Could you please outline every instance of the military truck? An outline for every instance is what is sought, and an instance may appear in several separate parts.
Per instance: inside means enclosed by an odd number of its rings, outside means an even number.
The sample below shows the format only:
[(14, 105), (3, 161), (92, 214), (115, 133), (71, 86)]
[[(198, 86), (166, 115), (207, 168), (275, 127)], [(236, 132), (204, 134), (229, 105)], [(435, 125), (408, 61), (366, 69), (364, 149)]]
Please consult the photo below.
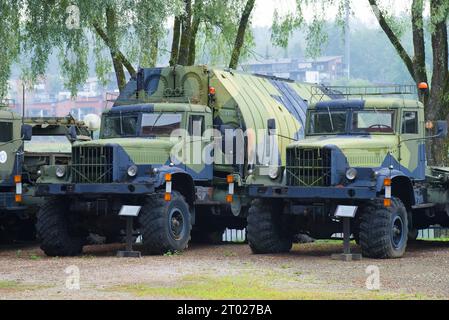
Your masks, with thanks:
[(90, 140), (90, 133), (84, 123), (76, 122), (72, 117), (60, 118), (24, 118), (5, 106), (0, 107), (0, 236), (1, 242), (23, 241), (35, 240), (34, 226), (35, 222), (35, 215), (42, 200), (33, 196), (35, 183), (40, 174), (40, 168), (44, 165), (67, 165), (70, 161), (71, 151), (70, 130), (73, 138), (76, 132), (77, 139)]
[(354, 237), (360, 245), (364, 256), (372, 258), (398, 258), (404, 255), (408, 240), (417, 238), (418, 230), (435, 225), (449, 227), (449, 168), (428, 167), (426, 160), (426, 142), (447, 136), (447, 122), (426, 123), (423, 104), (416, 100), (394, 97), (381, 97), (381, 94), (356, 98), (348, 95), (332, 101), (322, 101), (311, 105), (307, 114), (305, 139), (291, 144), (287, 147), (286, 175), (284, 183), (278, 186), (250, 186), (250, 195), (256, 199), (249, 210), (247, 232), (248, 240), (253, 252), (258, 254), (287, 252), (291, 249), (294, 234), (300, 232), (307, 233), (317, 239), (330, 239), (334, 234), (343, 232), (340, 220), (334, 215), (338, 206), (357, 211), (351, 225)]
[[(311, 86), (277, 78), (252, 75), (231, 70), (212, 69), (204, 66), (141, 69), (136, 78), (131, 80), (112, 107), (103, 113), (100, 140), (75, 144), (72, 149), (72, 165), (44, 166), (35, 194), (49, 198), (38, 214), (37, 230), (45, 253), (51, 256), (67, 256), (81, 254), (87, 233), (102, 235), (114, 242), (122, 233), (125, 224), (119, 217), (120, 212), (134, 212), (139, 214), (134, 226), (135, 236), (141, 236), (144, 251), (152, 255), (185, 250), (192, 236), (205, 239), (215, 234), (221, 237), (226, 227), (241, 229), (246, 225), (246, 214), (250, 201), (246, 193), (246, 186), (254, 183), (266, 185), (279, 184), (283, 176), (278, 166), (285, 163), (285, 149), (290, 142), (303, 136), (305, 113), (311, 97)], [(274, 130), (277, 125), (278, 145), (268, 143), (268, 129)], [(274, 150), (274, 166), (264, 157), (264, 152), (271, 146)], [(323, 94), (327, 100), (330, 94)], [(176, 149), (182, 149), (178, 156)]]

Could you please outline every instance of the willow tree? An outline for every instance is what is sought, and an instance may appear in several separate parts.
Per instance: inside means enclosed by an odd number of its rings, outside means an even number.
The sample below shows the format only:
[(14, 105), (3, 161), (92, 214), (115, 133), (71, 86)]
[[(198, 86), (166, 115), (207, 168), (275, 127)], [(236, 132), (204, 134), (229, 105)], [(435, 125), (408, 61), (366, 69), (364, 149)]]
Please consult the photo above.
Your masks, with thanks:
[(14, 0), (2, 0), (0, 3), (0, 10), (1, 14), (0, 23), (0, 41), (1, 45), (0, 56), (0, 101), (6, 96), (8, 89), (8, 80), (10, 76), (12, 64), (18, 60), (20, 48), (20, 11), (21, 5), (20, 1)]
[[(177, 16), (173, 19), (173, 34), (170, 64), (191, 65), (195, 64), (199, 55), (209, 52), (209, 63), (230, 64), (235, 68), (240, 57), (246, 55), (248, 48), (252, 46), (252, 39), (250, 29), (251, 14), (255, 5), (256, 0), (230, 0), (226, 1), (218, 0), (183, 0), (184, 10)], [(198, 47), (203, 48), (200, 54)]]
[[(409, 53), (403, 46), (400, 35), (394, 29), (395, 18), (388, 14), (388, 9), (382, 8), (377, 0), (368, 0), (381, 27), (405, 65), (412, 78), (417, 84), (421, 82), (428, 82), (430, 72), (431, 73), (430, 90), (421, 95), (426, 107), (426, 116), (428, 120), (446, 119), (449, 115), (449, 89), (448, 44), (447, 21), (449, 13), (449, 2), (445, 0), (413, 0), (410, 9), (411, 15), (410, 17), (413, 34), (413, 53)], [(435, 141), (428, 151), (429, 162), (438, 165), (446, 165), (448, 161), (447, 147)], [(430, 2), (430, 17), (428, 23), (428, 28), (431, 34), (432, 65), (427, 65), (426, 60), (426, 46), (424, 34), (426, 22), (424, 18), (425, 4)]]
[(99, 0), (95, 1), (81, 0), (20, 0), (19, 9), (21, 17), (18, 28), (22, 33), (20, 44), (22, 60), (21, 64), (23, 71), (24, 77), (33, 82), (40, 76), (45, 75), (50, 55), (58, 53), (66, 87), (75, 95), (79, 86), (87, 80), (88, 74), (88, 60), (90, 52), (94, 54), (96, 62), (96, 72), (99, 78), (104, 83), (108, 82), (107, 76), (112, 69), (115, 73), (118, 87), (121, 91), (126, 83), (126, 75), (136, 76), (136, 65), (145, 66), (154, 66), (157, 60), (159, 45), (166, 32), (164, 24), (168, 17), (181, 11), (180, 0), (127, 0), (123, 1), (115, 0)]

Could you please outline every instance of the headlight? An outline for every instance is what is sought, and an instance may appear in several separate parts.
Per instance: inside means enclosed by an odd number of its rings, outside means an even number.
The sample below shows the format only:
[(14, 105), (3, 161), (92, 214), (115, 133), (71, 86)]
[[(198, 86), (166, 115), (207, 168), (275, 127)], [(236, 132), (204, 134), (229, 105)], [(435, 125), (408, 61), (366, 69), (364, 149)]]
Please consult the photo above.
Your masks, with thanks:
[(278, 178), (279, 177), (280, 167), (276, 166), (270, 166), (269, 169), (269, 175), (270, 179), (274, 180)]
[(357, 170), (354, 168), (349, 168), (346, 172), (346, 178), (351, 181), (356, 179), (357, 175)]
[(60, 166), (56, 168), (56, 172), (55, 173), (58, 178), (63, 178), (65, 176), (66, 172), (66, 168), (62, 166)]
[(133, 165), (134, 166), (130, 166), (128, 169), (127, 174), (131, 177), (135, 177), (137, 174), (138, 170), (137, 166)]

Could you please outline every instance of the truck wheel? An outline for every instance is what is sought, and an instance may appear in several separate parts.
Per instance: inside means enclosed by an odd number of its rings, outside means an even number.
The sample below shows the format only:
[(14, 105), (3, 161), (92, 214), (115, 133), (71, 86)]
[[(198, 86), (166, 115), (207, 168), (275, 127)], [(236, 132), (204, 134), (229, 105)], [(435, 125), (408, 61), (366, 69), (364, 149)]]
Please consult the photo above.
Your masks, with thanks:
[(182, 251), (186, 249), (190, 240), (192, 226), (191, 221), (191, 213), (188, 204), (183, 196), (179, 192), (173, 191), (171, 202), (166, 202), (160, 194), (155, 196), (149, 196), (139, 216), (139, 222), (141, 230), (142, 242), (145, 253), (150, 254), (163, 254), (172, 251)]
[(51, 199), (44, 204), (40, 209), (37, 215), (36, 229), (38, 238), (41, 242), (41, 248), (47, 256), (75, 256), (81, 254), (84, 242), (84, 238), (74, 230), (73, 225), (69, 220), (67, 204), (63, 200)]
[(261, 200), (254, 200), (249, 210), (248, 215), (247, 235), (248, 241), (253, 253), (258, 254), (272, 254), (289, 252), (292, 248), (293, 238), (284, 228), (280, 215), (276, 215), (271, 205), (269, 205)]
[(382, 200), (375, 200), (366, 206), (361, 216), (360, 229), (360, 243), (362, 250), (362, 254), (367, 257), (380, 259), (399, 258), (403, 256), (405, 252), (407, 244), (408, 230), (407, 212), (405, 207), (401, 200), (393, 197), (391, 208), (384, 207)]

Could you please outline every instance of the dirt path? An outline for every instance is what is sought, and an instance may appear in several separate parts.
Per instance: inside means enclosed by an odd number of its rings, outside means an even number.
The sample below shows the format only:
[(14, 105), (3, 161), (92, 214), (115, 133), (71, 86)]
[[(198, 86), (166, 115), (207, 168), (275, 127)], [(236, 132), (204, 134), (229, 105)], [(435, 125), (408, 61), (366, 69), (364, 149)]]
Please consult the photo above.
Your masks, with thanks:
[[(397, 260), (368, 260), (348, 263), (332, 261), (329, 254), (341, 251), (341, 244), (321, 243), (295, 246), (290, 254), (280, 255), (254, 256), (247, 245), (197, 246), (180, 255), (146, 257), (139, 259), (119, 259), (114, 256), (119, 246), (86, 246), (84, 256), (73, 258), (47, 258), (37, 246), (0, 248), (0, 299), (163, 299), (167, 298), (210, 299), (404, 299), (449, 299), (449, 243), (421, 242), (411, 246), (405, 258)], [(380, 291), (366, 290), (367, 266), (377, 266), (380, 272)], [(75, 279), (79, 269), (80, 290), (69, 290), (66, 285), (67, 280)], [(69, 286), (76, 283), (69, 280)]]

